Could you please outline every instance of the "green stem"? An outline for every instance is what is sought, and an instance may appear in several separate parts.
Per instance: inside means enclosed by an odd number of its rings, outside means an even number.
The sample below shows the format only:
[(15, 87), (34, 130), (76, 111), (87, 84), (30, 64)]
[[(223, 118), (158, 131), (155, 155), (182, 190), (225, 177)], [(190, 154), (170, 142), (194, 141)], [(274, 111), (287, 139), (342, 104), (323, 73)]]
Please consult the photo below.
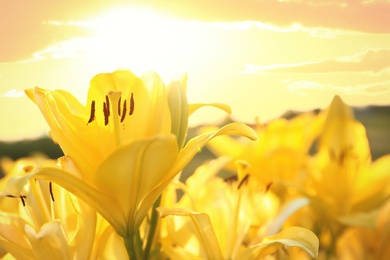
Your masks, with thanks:
[(125, 248), (126, 247), (129, 258), (129, 259), (133, 260), (137, 259), (137, 257), (134, 245), (134, 236), (132, 235), (122, 238), (124, 239)]
[(337, 239), (341, 234), (343, 232), (343, 228), (342, 226), (338, 224), (334, 224), (330, 223), (329, 225), (329, 229), (331, 236), (331, 242), (326, 252), (329, 259), (337, 259), (337, 255), (336, 246)]
[(152, 209), (152, 214), (150, 222), (150, 226), (148, 234), (146, 247), (145, 247), (143, 259), (146, 260), (149, 258), (151, 248), (154, 238), (155, 233), (157, 228), (158, 219), (158, 215), (156, 209), (160, 205), (161, 201), (161, 194), (158, 199), (155, 202)]

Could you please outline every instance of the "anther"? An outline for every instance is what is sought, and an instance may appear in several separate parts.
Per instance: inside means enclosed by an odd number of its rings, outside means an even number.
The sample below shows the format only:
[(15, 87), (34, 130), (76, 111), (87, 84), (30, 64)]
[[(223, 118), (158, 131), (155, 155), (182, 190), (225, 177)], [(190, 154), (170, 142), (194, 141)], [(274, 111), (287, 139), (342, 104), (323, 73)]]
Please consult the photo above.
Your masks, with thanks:
[(88, 121), (87, 125), (95, 120), (95, 101), (93, 100), (91, 104), (91, 110), (90, 117)]
[(28, 197), (24, 195), (15, 196), (13, 195), (8, 195), (10, 194), (6, 195), (6, 197), (15, 198), (20, 198), (24, 207), (25, 207), (25, 200), (24, 199)]
[(271, 187), (273, 183), (274, 182), (271, 182), (267, 184), (265, 189), (265, 193), (268, 192)]
[(123, 105), (123, 111), (122, 116), (120, 122), (122, 123), (124, 121), (126, 114), (127, 107), (126, 106), (126, 100), (125, 98)]
[(118, 104), (118, 115), (121, 116), (121, 97), (119, 97)]
[(52, 182), (49, 182), (49, 190), (51, 198), (53, 202), (55, 201), (52, 189)]
[(134, 112), (134, 108), (135, 106), (133, 93), (131, 94), (130, 103), (130, 108), (129, 115), (132, 115)]
[(237, 189), (240, 189), (243, 184), (248, 181), (249, 177), (249, 174), (245, 175), (245, 176), (238, 185)]
[(103, 102), (103, 112), (104, 116), (105, 126), (108, 125), (109, 117), (110, 114), (109, 107), (108, 107), (106, 102)]
[(110, 102), (108, 96), (108, 95), (105, 96), (106, 102), (106, 104), (108, 109), (108, 113), (110, 116)]
[(33, 165), (26, 165), (28, 166), (24, 166), (23, 169), (25, 173), (29, 173), (29, 172), (33, 171), (34, 167)]

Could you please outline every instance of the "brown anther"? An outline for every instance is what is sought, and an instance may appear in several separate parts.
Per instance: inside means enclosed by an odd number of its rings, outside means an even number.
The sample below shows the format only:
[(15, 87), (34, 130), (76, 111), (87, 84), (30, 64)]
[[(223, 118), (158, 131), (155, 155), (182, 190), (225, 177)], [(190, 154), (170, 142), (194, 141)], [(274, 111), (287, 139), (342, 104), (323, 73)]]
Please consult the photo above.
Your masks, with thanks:
[(119, 97), (118, 104), (118, 115), (121, 116), (121, 97)]
[(24, 166), (23, 169), (25, 173), (29, 173), (29, 172), (33, 171), (34, 167), (33, 165), (26, 165), (28, 166)]
[(108, 115), (110, 115), (110, 103), (108, 95), (105, 96), (106, 101), (106, 105), (108, 110)]
[(130, 104), (130, 108), (129, 115), (131, 115), (135, 112), (134, 111), (135, 106), (133, 93), (131, 93)]
[(245, 175), (244, 177), (238, 185), (237, 189), (240, 189), (243, 184), (249, 180), (249, 174)]
[(274, 182), (271, 182), (267, 184), (266, 187), (265, 193), (268, 192), (273, 183)]
[(90, 117), (88, 121), (87, 125), (95, 120), (95, 101), (93, 100), (91, 104), (91, 108)]
[(26, 198), (26, 196), (20, 196), (21, 202), (22, 200), (23, 207), (25, 207), (25, 202), (24, 198)]
[(124, 121), (126, 114), (127, 107), (126, 104), (127, 103), (125, 98), (123, 105), (123, 111), (122, 116), (120, 122), (122, 123)]
[(106, 102), (103, 102), (103, 108), (104, 120), (105, 126), (108, 125), (110, 112), (109, 111), (109, 107), (108, 107)]
[(20, 198), (24, 207), (25, 207), (25, 200), (24, 199), (28, 197), (24, 195), (22, 195), (16, 196), (8, 194), (7, 193), (6, 197), (15, 198)]
[(49, 182), (49, 190), (51, 198), (53, 202), (55, 201), (52, 189), (52, 182)]

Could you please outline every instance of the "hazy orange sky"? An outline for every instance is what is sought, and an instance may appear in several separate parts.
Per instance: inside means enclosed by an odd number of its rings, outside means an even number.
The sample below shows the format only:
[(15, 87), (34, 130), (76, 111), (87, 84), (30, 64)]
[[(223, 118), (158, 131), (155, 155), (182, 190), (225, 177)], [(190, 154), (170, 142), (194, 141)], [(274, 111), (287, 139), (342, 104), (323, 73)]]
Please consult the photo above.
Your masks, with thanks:
[[(190, 102), (220, 102), (229, 104), (233, 111), (233, 118), (245, 122), (252, 123), (257, 115), (262, 122), (277, 117), (288, 109), (303, 110), (326, 107), (336, 93), (349, 105), (390, 105), (390, 1), (386, 0), (284, 0), (236, 0), (140, 1), (110, 1), (106, 0), (82, 1), (37, 1), (7, 0), (0, 2), (0, 140), (12, 140), (43, 135), (48, 129), (37, 107), (24, 96), (23, 89), (38, 86), (49, 89), (66, 89), (85, 103), (90, 78), (99, 72), (110, 72), (120, 68), (130, 69), (140, 75), (144, 71), (153, 70), (159, 73), (165, 81), (184, 72), (188, 73), (188, 97)], [(213, 109), (205, 109), (192, 119), (194, 123), (209, 122), (222, 117), (223, 113), (212, 113)]]

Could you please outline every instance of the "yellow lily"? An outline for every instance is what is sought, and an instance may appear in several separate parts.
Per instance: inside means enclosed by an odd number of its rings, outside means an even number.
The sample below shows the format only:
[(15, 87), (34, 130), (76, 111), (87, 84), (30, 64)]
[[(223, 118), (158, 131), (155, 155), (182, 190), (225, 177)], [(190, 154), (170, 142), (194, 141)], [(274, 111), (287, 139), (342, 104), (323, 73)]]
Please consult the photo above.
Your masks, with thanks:
[(312, 215), (311, 220), (323, 242), (324, 253), (329, 257), (336, 252), (336, 244), (338, 238), (347, 227), (363, 227), (374, 228), (379, 210), (385, 201), (389, 198), (390, 192), (389, 182), (390, 156), (386, 155), (372, 162), (369, 146), (364, 126), (359, 122), (355, 120), (351, 109), (343, 102), (339, 96), (335, 96), (325, 114), (326, 118), (323, 130), (318, 141), (318, 151), (312, 159), (309, 166), (310, 178), (310, 185), (301, 191), (311, 200), (310, 206)]
[(345, 105), (339, 96), (335, 96), (329, 108), (323, 131), (320, 137), (318, 152), (314, 158), (312, 170), (312, 181), (309, 195), (312, 199), (312, 203), (315, 209), (319, 211), (320, 215), (330, 220), (337, 221), (345, 225), (360, 226), (373, 226), (375, 223), (375, 217), (381, 205), (389, 198), (390, 190), (388, 183), (390, 179), (390, 155), (384, 156), (371, 163), (371, 156), (369, 146), (364, 127), (361, 123), (355, 120), (351, 109)]
[[(66, 155), (61, 161), (64, 169), (46, 168), (35, 172), (35, 178), (44, 178), (57, 183), (88, 203), (104, 217), (125, 240), (130, 253), (134, 254), (131, 242), (141, 223), (163, 190), (169, 183), (186, 165), (199, 150), (211, 139), (219, 135), (234, 134), (246, 136), (252, 139), (256, 138), (252, 129), (242, 124), (230, 124), (216, 131), (198, 136), (190, 140), (182, 149), (182, 141), (187, 130), (186, 121), (193, 110), (186, 100), (181, 99), (182, 95), (171, 95), (168, 101), (165, 86), (156, 74), (150, 73), (141, 78), (128, 71), (117, 71), (113, 73), (99, 74), (92, 79), (88, 95), (87, 107), (82, 106), (71, 94), (63, 91), (49, 91), (38, 88), (26, 91), (27, 95), (36, 102), (46, 119), (51, 129), (51, 135), (60, 145)], [(177, 107), (186, 115), (177, 114), (172, 117), (172, 109)], [(82, 178), (76, 177), (71, 173), (78, 173)], [(175, 130), (171, 129), (173, 125), (180, 125)], [(175, 106), (175, 101), (182, 104)]]
[(16, 176), (29, 179), (32, 169), (46, 165), (55, 165), (55, 161), (37, 157), (21, 159), (15, 162), (3, 162), (11, 166), (6, 172), (6, 176), (0, 180), (1, 189), (0, 194), (0, 247), (17, 259), (86, 259), (90, 257), (94, 240), (96, 213), (91, 208), (62, 188), (54, 184), (41, 180), (30, 179), (25, 186), (11, 180)]
[(70, 157), (86, 181), (90, 181), (100, 163), (119, 147), (141, 138), (150, 137), (156, 134), (170, 134), (171, 119), (164, 86), (157, 74), (152, 73), (146, 74), (140, 79), (129, 71), (116, 71), (116, 72), (99, 74), (92, 78), (88, 94), (87, 106), (83, 106), (78, 100), (69, 93), (63, 90), (49, 91), (41, 88), (27, 89), (26, 93), (38, 106), (50, 127), (50, 134), (54, 141), (58, 142), (65, 155)]
[[(254, 128), (258, 137), (255, 142), (248, 142), (247, 140), (240, 138), (239, 139), (226, 136), (211, 141), (208, 146), (213, 153), (219, 156), (229, 156), (237, 160), (246, 160), (252, 167), (252, 176), (265, 183), (273, 183), (273, 188), (278, 186), (274, 184), (285, 183), (303, 185), (307, 178), (307, 159), (309, 151), (314, 141), (318, 136), (322, 128), (323, 118), (322, 114), (316, 115), (309, 113), (304, 113), (289, 120), (282, 118), (271, 121), (266, 124), (262, 124), (257, 121)], [(227, 167), (234, 172), (235, 167), (231, 162)], [(214, 127), (206, 127), (201, 131), (209, 131), (214, 129)]]
[[(162, 252), (172, 259), (256, 259), (274, 252), (282, 245), (300, 247), (315, 257), (318, 244), (318, 240), (314, 234), (308, 230), (296, 227), (275, 235), (275, 224), (280, 226), (284, 223), (274, 223), (278, 209), (277, 200), (271, 193), (265, 193), (264, 187), (256, 187), (257, 183), (253, 183), (246, 173), (246, 164), (239, 163), (239, 182), (231, 181), (227, 182), (214, 175), (228, 162), (226, 158), (222, 157), (199, 167), (193, 175), (187, 179), (185, 186), (176, 184), (186, 192), (173, 208), (161, 207), (157, 209), (160, 216), (166, 218), (167, 231), (162, 236)], [(293, 213), (287, 210), (280, 215), (284, 219)]]

